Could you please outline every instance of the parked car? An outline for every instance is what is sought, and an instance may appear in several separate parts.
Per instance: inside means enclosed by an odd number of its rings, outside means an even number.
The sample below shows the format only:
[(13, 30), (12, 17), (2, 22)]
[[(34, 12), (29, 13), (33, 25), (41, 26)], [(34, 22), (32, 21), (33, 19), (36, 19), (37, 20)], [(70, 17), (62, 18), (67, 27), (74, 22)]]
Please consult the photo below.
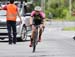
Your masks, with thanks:
[[(15, 2), (15, 5), (19, 6), (18, 7), (18, 9), (20, 13), (22, 19), (22, 23), (20, 23), (20, 20), (18, 16), (16, 21), (17, 35), (17, 40), (22, 41), (27, 40), (27, 36), (30, 36), (31, 34), (31, 27), (29, 25), (29, 21), (31, 13), (32, 10), (31, 9), (27, 11), (29, 12), (26, 12), (25, 5), (25, 3), (21, 4), (20, 2)], [(2, 39), (8, 38), (8, 34), (6, 20), (6, 11), (5, 10), (1, 10), (0, 13), (0, 39), (1, 39), (4, 40)], [(4, 6), (4, 4), (1, 4), (1, 6)], [(12, 35), (12, 34), (11, 33), (11, 35)]]

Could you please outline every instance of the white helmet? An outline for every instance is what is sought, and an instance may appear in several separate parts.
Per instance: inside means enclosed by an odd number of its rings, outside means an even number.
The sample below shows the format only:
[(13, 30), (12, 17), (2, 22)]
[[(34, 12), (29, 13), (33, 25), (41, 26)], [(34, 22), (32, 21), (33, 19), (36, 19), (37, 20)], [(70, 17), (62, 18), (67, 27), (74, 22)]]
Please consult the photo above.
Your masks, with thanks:
[(37, 6), (33, 9), (36, 11), (41, 11), (42, 10), (40, 6)]

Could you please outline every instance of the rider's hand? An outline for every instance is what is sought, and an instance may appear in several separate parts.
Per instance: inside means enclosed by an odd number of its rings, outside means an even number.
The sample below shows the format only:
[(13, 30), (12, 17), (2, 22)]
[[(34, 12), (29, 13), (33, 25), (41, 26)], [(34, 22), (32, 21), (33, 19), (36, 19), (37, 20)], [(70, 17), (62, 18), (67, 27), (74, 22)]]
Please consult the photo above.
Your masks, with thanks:
[(30, 27), (32, 27), (32, 24), (30, 24)]
[(29, 25), (32, 29), (33, 25), (32, 24)]

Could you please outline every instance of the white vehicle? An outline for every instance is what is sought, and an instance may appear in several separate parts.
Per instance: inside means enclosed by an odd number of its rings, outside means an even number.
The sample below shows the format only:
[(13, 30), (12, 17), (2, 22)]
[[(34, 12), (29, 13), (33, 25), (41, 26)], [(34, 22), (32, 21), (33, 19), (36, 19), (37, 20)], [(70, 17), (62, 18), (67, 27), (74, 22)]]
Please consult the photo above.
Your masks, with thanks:
[[(27, 11), (26, 13), (25, 7), (25, 3), (21, 4), (20, 2), (15, 2), (15, 3), (18, 7), (18, 9), (20, 13), (22, 19), (22, 23), (20, 25), (20, 20), (18, 16), (16, 22), (16, 26), (17, 30), (16, 28), (17, 32), (17, 40), (22, 41), (26, 40), (28, 35), (29, 36), (31, 35), (30, 31), (31, 33), (31, 27), (29, 27), (29, 24), (30, 14), (32, 10), (31, 9), (30, 11), (29, 8), (32, 9), (31, 8), (32, 5), (28, 4), (31, 6), (28, 8), (28, 13)], [(6, 38), (8, 38), (8, 34), (6, 20), (6, 11), (4, 10), (0, 10), (0, 39), (2, 39), (2, 40)], [(4, 4), (1, 4), (1, 6), (4, 6)]]

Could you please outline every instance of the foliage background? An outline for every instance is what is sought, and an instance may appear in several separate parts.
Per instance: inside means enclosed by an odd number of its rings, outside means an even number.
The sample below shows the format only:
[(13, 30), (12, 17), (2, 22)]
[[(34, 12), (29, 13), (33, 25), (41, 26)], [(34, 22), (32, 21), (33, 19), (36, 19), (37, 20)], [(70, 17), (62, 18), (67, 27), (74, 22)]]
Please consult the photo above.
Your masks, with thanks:
[[(74, 20), (75, 18), (75, 17), (71, 15), (70, 17), (69, 10), (69, 0), (46, 0), (45, 11), (47, 17), (49, 17), (49, 14), (50, 12), (53, 17), (51, 18), (56, 19), (63, 19)], [(75, 0), (72, 0), (72, 10), (71, 8), (72, 12), (74, 8), (75, 11)]]

